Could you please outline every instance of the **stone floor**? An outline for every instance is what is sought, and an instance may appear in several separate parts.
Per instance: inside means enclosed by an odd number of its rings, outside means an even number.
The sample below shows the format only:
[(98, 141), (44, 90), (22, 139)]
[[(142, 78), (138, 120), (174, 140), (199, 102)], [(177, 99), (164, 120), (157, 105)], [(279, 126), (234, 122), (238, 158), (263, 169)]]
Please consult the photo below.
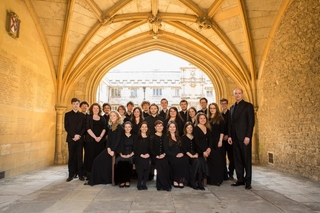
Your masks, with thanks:
[(0, 180), (0, 212), (30, 212), (34, 213), (39, 212), (62, 213), (85, 212), (128, 212), (132, 213), (139, 212), (192, 212), (203, 213), (207, 212), (220, 213), (235, 212), (248, 213), (253, 212), (272, 213), (285, 212), (292, 213), (299, 212), (303, 213), (314, 212), (320, 212), (320, 182), (311, 181), (305, 178), (281, 172), (270, 168), (259, 166), (253, 166), (253, 175), (252, 190), (245, 190), (243, 186), (235, 187), (230, 187), (231, 181), (226, 181), (220, 187), (214, 186), (207, 186), (205, 191), (194, 190), (188, 187), (181, 189), (173, 188), (172, 192), (157, 191), (155, 187), (155, 180), (148, 182), (149, 191), (137, 191), (134, 180), (130, 188), (120, 188), (116, 186), (107, 185), (87, 186), (77, 179), (68, 183), (64, 180), (67, 178), (67, 166), (53, 166), (11, 178), (4, 179)]

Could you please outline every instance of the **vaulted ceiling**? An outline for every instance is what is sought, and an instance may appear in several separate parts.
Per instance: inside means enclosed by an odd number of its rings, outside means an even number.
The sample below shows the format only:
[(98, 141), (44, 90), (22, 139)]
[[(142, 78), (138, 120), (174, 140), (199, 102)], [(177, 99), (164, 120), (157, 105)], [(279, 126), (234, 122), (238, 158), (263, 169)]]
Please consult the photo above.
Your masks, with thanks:
[(263, 63), (267, 55), (270, 43), (282, 16), (290, 0), (266, 0), (262, 1), (254, 0), (24, 0), (32, 16), (40, 34), (59, 89), (63, 90), (62, 85), (75, 81), (88, 72), (93, 70), (100, 79), (110, 69), (120, 63), (139, 54), (153, 50), (160, 50), (180, 57), (194, 64), (207, 72), (215, 84), (219, 84), (219, 76), (228, 76), (237, 84), (246, 84), (250, 89), (254, 89), (256, 80), (263, 68)]

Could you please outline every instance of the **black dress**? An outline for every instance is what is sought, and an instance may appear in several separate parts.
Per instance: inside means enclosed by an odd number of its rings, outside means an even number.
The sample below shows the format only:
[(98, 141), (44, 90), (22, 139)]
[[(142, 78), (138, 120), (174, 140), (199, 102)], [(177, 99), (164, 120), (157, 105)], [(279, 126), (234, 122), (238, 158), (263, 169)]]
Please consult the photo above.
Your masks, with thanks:
[[(171, 169), (171, 180), (180, 183), (187, 184), (189, 181), (189, 161), (188, 157), (184, 152), (181, 145), (180, 147), (178, 143), (179, 142), (174, 141), (173, 142), (172, 147), (168, 146), (168, 149), (166, 153), (168, 157), (169, 164)], [(179, 153), (183, 153), (184, 155), (179, 158), (175, 156)], [(167, 138), (166, 136), (167, 140), (169, 140), (168, 136)]]
[[(177, 125), (177, 129), (180, 137), (181, 136), (184, 134), (183, 130), (184, 126), (184, 122), (180, 119), (176, 119), (175, 121)], [(167, 119), (164, 121), (164, 125), (166, 132), (168, 128), (169, 119)]]
[[(133, 156), (129, 158), (124, 158), (119, 155), (116, 159), (116, 178), (117, 182), (121, 183), (130, 182), (130, 178), (132, 173), (133, 161)], [(128, 136), (124, 135), (123, 138), (122, 146), (122, 150), (120, 153), (123, 155), (128, 155), (132, 153), (133, 151), (133, 144), (136, 142), (137, 138), (136, 136), (132, 135)]]
[[(94, 160), (91, 175), (88, 184), (90, 185), (103, 184), (107, 184), (112, 183), (112, 158), (108, 153), (106, 149), (104, 149)], [(113, 132), (111, 128), (109, 128), (108, 133), (107, 147), (105, 148), (110, 148), (115, 154), (120, 153), (122, 145), (121, 145), (124, 132), (122, 125), (118, 125), (116, 129)]]
[[(205, 175), (206, 167), (206, 163), (204, 158), (198, 154), (198, 158), (191, 158), (187, 155), (189, 159), (189, 163), (190, 167), (189, 172), (190, 170), (190, 184), (192, 184), (192, 186), (195, 186), (195, 182), (197, 179), (199, 184), (199, 181), (202, 181), (202, 177)], [(190, 154), (194, 155), (197, 153), (196, 146), (194, 138), (192, 139), (191, 139), (185, 135), (182, 138), (182, 146), (185, 153), (189, 152)]]
[[(96, 142), (94, 138), (93, 138), (87, 133), (85, 137), (86, 140), (85, 145), (84, 167), (84, 170), (87, 172), (88, 176), (91, 172), (94, 159), (104, 150), (105, 144), (105, 137), (104, 137), (99, 141), (101, 142)], [(94, 120), (92, 115), (88, 115), (86, 119), (86, 130), (91, 129), (93, 133), (97, 136), (100, 136), (102, 131), (107, 129), (106, 128), (106, 122), (104, 117), (100, 115), (100, 120)]]
[(136, 123), (136, 122), (131, 120), (132, 124), (132, 127), (131, 134), (136, 135), (138, 135), (139, 127), (140, 129), (140, 124), (141, 124), (143, 120), (138, 123)]
[(160, 136), (156, 135), (152, 135), (151, 138), (150, 143), (150, 147), (152, 162), (155, 166), (156, 170), (157, 170), (156, 185), (157, 190), (165, 190), (170, 191), (171, 189), (170, 173), (170, 169), (168, 161), (166, 155), (163, 159), (159, 159), (155, 157), (160, 155), (165, 154), (168, 149), (168, 140), (166, 140), (164, 135)]
[(225, 167), (226, 163), (225, 150), (223, 143), (221, 147), (218, 147), (218, 143), (220, 138), (220, 134), (224, 134), (225, 128), (225, 123), (222, 119), (219, 123), (220, 124), (215, 123), (215, 124), (210, 123), (211, 127), (212, 139), (213, 141), (211, 149), (213, 149), (217, 151), (221, 157), (221, 159), (223, 163), (222, 171), (217, 171), (217, 173), (221, 174), (224, 180), (226, 180), (228, 179), (227, 168)]
[(223, 176), (221, 173), (223, 167), (223, 163), (220, 155), (216, 150), (212, 149), (213, 145), (212, 144), (212, 134), (210, 130), (208, 128), (206, 134), (197, 126), (195, 126), (193, 132), (194, 138), (196, 145), (196, 149), (199, 155), (199, 156), (203, 156), (203, 152), (204, 152), (208, 149), (206, 148), (211, 148), (211, 152), (208, 158), (206, 158), (207, 165), (208, 171), (206, 171), (206, 174), (208, 178), (207, 181), (208, 184), (219, 185), (221, 184), (223, 180)]
[(145, 154), (149, 154), (150, 156), (149, 137), (144, 138), (140, 137), (138, 137), (138, 139), (136, 143), (134, 143), (134, 147), (135, 159), (134, 157), (135, 162), (136, 170), (138, 177), (138, 183), (137, 185), (138, 189), (145, 188), (146, 186), (146, 182), (149, 175), (150, 170), (151, 158), (143, 158), (139, 155)]

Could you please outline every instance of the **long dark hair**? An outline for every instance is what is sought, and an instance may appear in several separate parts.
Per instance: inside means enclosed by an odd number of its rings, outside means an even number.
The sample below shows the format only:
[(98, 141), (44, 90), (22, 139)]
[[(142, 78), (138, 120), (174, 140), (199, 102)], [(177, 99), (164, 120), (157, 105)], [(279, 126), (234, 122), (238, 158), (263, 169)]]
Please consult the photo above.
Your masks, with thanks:
[(140, 123), (138, 133), (138, 139), (142, 139), (141, 130), (141, 126), (144, 124), (146, 124), (148, 129), (146, 133), (146, 134), (148, 138), (150, 133), (149, 130), (148, 123), (145, 121), (144, 121)]
[(167, 135), (169, 139), (169, 147), (172, 147), (174, 142), (172, 138), (169, 130), (169, 126), (172, 124), (174, 124), (176, 128), (175, 135), (176, 140), (178, 141), (175, 141), (179, 144), (177, 145), (180, 146), (182, 145), (180, 137), (178, 133), (178, 127), (177, 123), (173, 121), (169, 121), (167, 125)]
[(184, 135), (187, 135), (187, 130), (185, 129), (189, 126), (192, 126), (193, 129), (194, 127), (192, 123), (193, 122), (188, 121), (189, 122), (186, 122), (183, 129), (184, 133)]
[[(208, 112), (208, 118), (210, 123), (213, 124), (220, 124), (220, 122), (224, 120), (224, 119), (221, 113), (217, 104), (215, 103), (210, 103), (208, 109), (209, 107)], [(214, 106), (216, 108), (216, 112), (214, 116), (212, 118), (212, 113), (210, 111), (210, 106)]]
[(176, 112), (176, 116), (175, 121), (177, 122), (179, 120), (183, 122), (183, 118), (182, 120), (180, 113), (178, 111), (177, 107), (170, 107), (167, 114), (166, 119), (168, 119), (169, 121), (170, 117), (170, 110), (174, 110)]
[(137, 109), (140, 113), (140, 117), (139, 115), (140, 121), (139, 120), (140, 124), (144, 119), (142, 109), (139, 107), (135, 107), (132, 112), (130, 119), (130, 120), (132, 124), (136, 124), (136, 119), (134, 115), (134, 113)]

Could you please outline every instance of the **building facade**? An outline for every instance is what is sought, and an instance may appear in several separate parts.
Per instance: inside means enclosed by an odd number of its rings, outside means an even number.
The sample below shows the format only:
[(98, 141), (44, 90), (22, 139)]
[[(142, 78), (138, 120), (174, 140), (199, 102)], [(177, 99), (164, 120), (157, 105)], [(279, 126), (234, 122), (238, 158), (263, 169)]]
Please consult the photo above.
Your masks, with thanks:
[(200, 110), (199, 99), (202, 97), (206, 97), (210, 103), (215, 101), (215, 94), (213, 85), (207, 75), (194, 66), (190, 65), (189, 67), (181, 67), (180, 70), (174, 71), (151, 70), (147, 71), (132, 71), (112, 70), (106, 75), (100, 83), (97, 93), (97, 102), (101, 104), (107, 102), (112, 105), (112, 109), (116, 109), (120, 105), (126, 105), (127, 101), (132, 101), (136, 106), (140, 106), (141, 102), (144, 100), (160, 105), (160, 99), (165, 98), (169, 101), (169, 106), (174, 106), (179, 108), (179, 104), (182, 99), (188, 100), (189, 106), (193, 106)]

